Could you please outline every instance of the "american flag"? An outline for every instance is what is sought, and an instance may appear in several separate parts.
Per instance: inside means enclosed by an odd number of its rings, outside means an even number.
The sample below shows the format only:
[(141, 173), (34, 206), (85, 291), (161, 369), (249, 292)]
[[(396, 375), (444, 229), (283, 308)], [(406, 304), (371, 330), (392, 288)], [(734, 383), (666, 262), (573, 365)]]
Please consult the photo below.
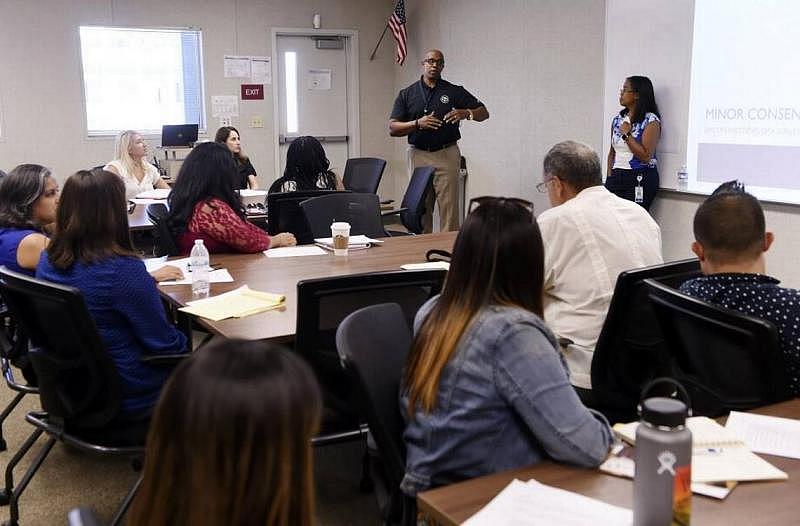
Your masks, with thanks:
[(407, 52), (406, 18), (405, 11), (404, 0), (397, 0), (395, 8), (388, 21), (388, 25), (391, 30), (396, 41), (396, 63), (403, 65)]

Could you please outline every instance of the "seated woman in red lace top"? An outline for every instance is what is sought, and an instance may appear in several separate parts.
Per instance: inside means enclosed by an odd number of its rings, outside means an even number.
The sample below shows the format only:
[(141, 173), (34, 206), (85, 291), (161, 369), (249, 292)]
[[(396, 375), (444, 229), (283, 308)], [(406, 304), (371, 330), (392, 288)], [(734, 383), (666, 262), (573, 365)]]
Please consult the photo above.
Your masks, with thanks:
[(168, 224), (174, 235), (180, 251), (184, 254), (189, 254), (195, 239), (202, 239), (210, 253), (253, 253), (276, 247), (293, 245), (297, 243), (292, 233), (281, 233), (270, 238), (265, 231), (248, 222), (239, 196), (235, 191), (238, 174), (233, 158), (225, 146), (210, 142), (197, 145), (184, 161), (175, 184), (169, 197), (169, 213)]

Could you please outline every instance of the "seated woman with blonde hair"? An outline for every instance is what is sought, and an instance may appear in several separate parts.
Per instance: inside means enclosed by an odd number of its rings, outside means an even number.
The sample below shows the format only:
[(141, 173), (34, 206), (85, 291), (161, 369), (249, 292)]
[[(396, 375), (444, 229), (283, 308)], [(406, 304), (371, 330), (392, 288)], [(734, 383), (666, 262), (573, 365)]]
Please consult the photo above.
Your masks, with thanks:
[(156, 409), (148, 436), (142, 482), (128, 515), (127, 524), (156, 526), (179, 525), (221, 526), (230, 525), (310, 526), (314, 521), (314, 493), (311, 439), (317, 432), (322, 408), (319, 386), (308, 365), (295, 354), (263, 342), (235, 340), (224, 340), (201, 348), (177, 368), (166, 386)]
[(167, 183), (161, 179), (157, 168), (145, 160), (147, 153), (147, 145), (141, 134), (133, 130), (126, 130), (119, 134), (115, 143), (115, 158), (104, 167), (104, 169), (121, 177), (125, 185), (125, 193), (126, 199), (130, 199), (143, 192), (150, 191), (154, 189), (169, 189)]
[(0, 180), (0, 264), (12, 270), (33, 276), (41, 254), (49, 242), (47, 236), (55, 221), (59, 195), (58, 185), (51, 171), (46, 167), (36, 164), (22, 164), (13, 169)]
[(456, 239), (451, 265), (441, 295), (428, 301), (416, 315), (414, 336), (401, 389), (401, 404), (407, 424), (403, 437), (407, 448), (406, 472), (400, 488), (410, 497), (432, 487), (536, 463), (546, 458), (592, 468), (604, 461), (613, 438), (605, 417), (584, 407), (570, 383), (567, 368), (555, 338), (543, 320), (544, 248), (530, 202), (512, 198), (485, 197), (471, 200), (474, 210), (468, 215)]

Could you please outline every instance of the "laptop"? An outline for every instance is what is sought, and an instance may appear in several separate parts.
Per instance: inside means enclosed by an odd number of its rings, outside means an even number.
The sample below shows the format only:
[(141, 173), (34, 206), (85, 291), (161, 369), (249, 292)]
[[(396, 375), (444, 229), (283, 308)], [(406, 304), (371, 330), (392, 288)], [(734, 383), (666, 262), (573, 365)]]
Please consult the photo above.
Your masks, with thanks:
[(182, 124), (178, 125), (162, 125), (162, 147), (191, 147), (198, 140), (198, 124)]

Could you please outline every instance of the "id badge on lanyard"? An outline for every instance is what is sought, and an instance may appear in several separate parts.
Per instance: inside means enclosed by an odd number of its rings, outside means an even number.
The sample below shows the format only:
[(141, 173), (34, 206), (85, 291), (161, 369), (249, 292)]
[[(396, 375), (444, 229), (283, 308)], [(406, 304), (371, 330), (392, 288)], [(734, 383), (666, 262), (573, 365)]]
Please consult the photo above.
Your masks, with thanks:
[(642, 179), (643, 179), (642, 175), (637, 175), (636, 179), (637, 181), (634, 191), (634, 201), (637, 203), (642, 203), (644, 199), (643, 193)]

